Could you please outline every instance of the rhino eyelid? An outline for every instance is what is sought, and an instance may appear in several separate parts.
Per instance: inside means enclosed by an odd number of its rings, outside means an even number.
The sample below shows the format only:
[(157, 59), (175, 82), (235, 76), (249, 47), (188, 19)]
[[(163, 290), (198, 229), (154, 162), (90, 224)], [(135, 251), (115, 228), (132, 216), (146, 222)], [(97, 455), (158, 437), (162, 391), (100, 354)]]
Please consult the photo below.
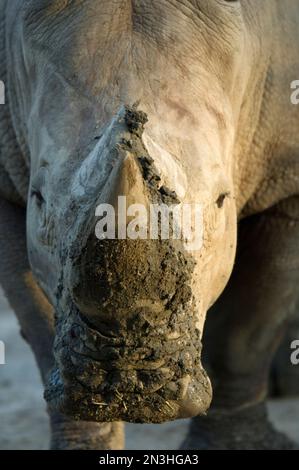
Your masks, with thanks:
[(31, 197), (36, 199), (37, 202), (40, 207), (45, 201), (43, 197), (41, 192), (38, 190), (33, 188), (31, 191)]
[(34, 177), (33, 177), (31, 185), (31, 197), (36, 199), (40, 206), (44, 201), (44, 199), (42, 189), (45, 185), (46, 179), (46, 167), (42, 166)]
[(229, 198), (230, 193), (228, 192), (224, 192), (220, 194), (217, 199), (216, 202), (218, 208), (222, 208), (224, 203), (224, 201), (228, 196)]

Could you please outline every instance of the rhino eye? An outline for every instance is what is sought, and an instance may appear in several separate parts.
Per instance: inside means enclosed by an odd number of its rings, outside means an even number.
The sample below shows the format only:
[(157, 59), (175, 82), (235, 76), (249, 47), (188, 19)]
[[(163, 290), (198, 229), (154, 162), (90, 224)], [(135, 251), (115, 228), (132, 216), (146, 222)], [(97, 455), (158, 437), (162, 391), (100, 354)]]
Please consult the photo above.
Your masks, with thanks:
[(45, 201), (43, 197), (41, 192), (40, 191), (36, 189), (32, 189), (31, 191), (31, 195), (32, 199), (35, 199), (38, 205), (41, 206)]
[(45, 190), (46, 178), (46, 168), (42, 166), (34, 177), (31, 184), (31, 198), (35, 200), (39, 207), (40, 206), (46, 201), (43, 195), (43, 194)]
[(225, 199), (229, 196), (229, 193), (227, 192), (223, 193), (221, 193), (217, 199), (216, 202), (218, 208), (222, 208), (224, 204)]

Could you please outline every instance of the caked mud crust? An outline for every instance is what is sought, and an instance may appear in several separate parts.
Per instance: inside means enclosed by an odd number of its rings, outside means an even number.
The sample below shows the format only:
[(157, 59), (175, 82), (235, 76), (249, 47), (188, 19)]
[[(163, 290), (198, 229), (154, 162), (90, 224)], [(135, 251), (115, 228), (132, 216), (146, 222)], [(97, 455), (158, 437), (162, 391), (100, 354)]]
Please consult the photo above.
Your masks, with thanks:
[[(99, 240), (91, 233), (85, 248), (74, 246), (69, 254), (73, 264), (78, 266), (78, 281), (72, 292), (73, 300), (61, 289), (58, 304), (55, 349), (56, 367), (52, 374), (45, 395), (51, 406), (79, 419), (99, 421), (160, 422), (202, 414), (209, 407), (211, 396), (210, 382), (200, 363), (201, 346), (197, 307), (192, 292), (192, 275), (195, 264), (193, 258), (185, 249), (181, 240)], [(171, 204), (179, 202), (175, 193), (161, 184), (161, 180), (151, 158), (144, 148), (141, 138), (146, 115), (135, 108), (127, 108), (125, 117), (131, 138), (121, 143), (124, 150), (130, 149), (138, 163), (150, 201)], [(93, 321), (87, 320), (77, 306), (80, 298), (80, 304), (93, 302), (93, 308), (97, 313)], [(68, 311), (60, 309), (61, 299), (69, 306)]]
[[(121, 420), (132, 422), (161, 422), (185, 416), (187, 406), (198, 407), (193, 411), (199, 413), (207, 407), (210, 401), (210, 389), (208, 379), (200, 364), (200, 346), (199, 333), (191, 322), (187, 323), (182, 321), (180, 326), (174, 323), (175, 332), (171, 325), (171, 313), (167, 324), (160, 327), (156, 335), (140, 311), (136, 316), (136, 323), (126, 339), (124, 334), (114, 338), (108, 337), (88, 327), (74, 311), (67, 321), (60, 325), (61, 331), (57, 333), (60, 340), (56, 342), (55, 351), (59, 369), (54, 370), (45, 397), (56, 408), (79, 419), (101, 421), (99, 422)], [(180, 409), (185, 398), (184, 409)], [(178, 333), (182, 338), (175, 338)], [(172, 340), (171, 333), (175, 336)]]

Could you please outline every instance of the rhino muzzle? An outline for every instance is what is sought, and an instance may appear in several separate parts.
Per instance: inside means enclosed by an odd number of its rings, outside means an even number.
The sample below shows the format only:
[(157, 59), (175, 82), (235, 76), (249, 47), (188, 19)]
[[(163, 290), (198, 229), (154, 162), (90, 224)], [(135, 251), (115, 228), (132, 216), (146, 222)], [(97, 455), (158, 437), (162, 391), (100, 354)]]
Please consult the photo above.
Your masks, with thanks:
[[(51, 406), (80, 419), (97, 421), (160, 422), (203, 414), (210, 405), (211, 397), (210, 382), (200, 363), (201, 345), (201, 333), (198, 328), (198, 307), (192, 292), (192, 274), (195, 266), (193, 258), (184, 248), (182, 240), (146, 239), (99, 239), (95, 236), (94, 223), (83, 246), (76, 241), (68, 251), (61, 298), (58, 302), (55, 347), (56, 366), (49, 381), (45, 396)], [(116, 196), (125, 194), (131, 202), (147, 204), (148, 201), (174, 203), (176, 196), (174, 192), (161, 185), (161, 179), (142, 143), (140, 130), (144, 122), (144, 115), (129, 108), (110, 129), (109, 142), (114, 139), (116, 145), (112, 151), (115, 163), (107, 182), (100, 195), (100, 200), (115, 205)], [(118, 124), (122, 126), (122, 136), (116, 137)], [(123, 132), (127, 132), (125, 142), (130, 141), (129, 147), (124, 141)], [(141, 115), (142, 123), (137, 120)]]
[(141, 312), (136, 318), (136, 329), (143, 325), (143, 331), (123, 337), (108, 336), (91, 327), (78, 315), (70, 328), (67, 324), (61, 326), (63, 340), (56, 351), (57, 367), (53, 372), (46, 391), (46, 398), (51, 406), (66, 414), (85, 420), (92, 420), (102, 422), (123, 420), (129, 422), (150, 422), (157, 423), (180, 418), (185, 418), (204, 413), (210, 404), (211, 394), (210, 382), (200, 364), (200, 343), (198, 330), (192, 330), (192, 321), (186, 333), (186, 324), (174, 333), (171, 329), (161, 327), (158, 332), (148, 326), (148, 322), (142, 318)]
[(80, 264), (86, 276), (79, 276), (82, 282), (74, 288), (69, 315), (60, 315), (56, 328), (55, 354), (57, 366), (52, 374), (46, 393), (47, 400), (62, 412), (86, 420), (106, 421), (151, 422), (157, 423), (175, 419), (189, 417), (204, 413), (209, 406), (211, 399), (211, 385), (200, 361), (201, 347), (200, 332), (197, 326), (197, 310), (191, 287), (191, 278), (193, 263), (184, 253), (167, 241), (102, 240), (94, 242), (95, 246), (84, 255), (84, 263)]

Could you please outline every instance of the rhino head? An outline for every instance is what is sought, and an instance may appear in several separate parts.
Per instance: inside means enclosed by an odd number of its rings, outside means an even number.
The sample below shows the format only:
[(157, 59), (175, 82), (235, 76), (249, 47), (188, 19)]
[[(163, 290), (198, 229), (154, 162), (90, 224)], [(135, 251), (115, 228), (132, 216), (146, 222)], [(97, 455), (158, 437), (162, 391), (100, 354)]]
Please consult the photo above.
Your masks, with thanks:
[[(28, 251), (33, 273), (56, 310), (55, 367), (51, 373), (45, 395), (51, 407), (84, 420), (107, 421), (159, 422), (202, 414), (209, 408), (211, 397), (210, 382), (201, 364), (201, 338), (207, 311), (223, 290), (232, 270), (236, 244), (236, 208), (234, 193), (232, 158), (238, 113), (247, 78), (241, 65), (245, 44), (244, 22), (239, 3), (219, 0), (178, 2), (158, 1), (33, 1), (19, 2), (18, 13), (8, 11), (8, 22), (16, 25), (10, 38), (11, 50), (9, 69), (17, 70), (10, 78), (13, 112), (18, 116), (17, 133), (27, 150), (31, 173), (27, 208), (28, 220)], [(97, 236), (97, 206), (104, 204), (118, 211), (121, 197), (125, 197), (130, 206), (137, 204), (148, 209), (153, 204), (176, 205), (201, 204), (203, 217), (203, 241), (200, 249), (195, 249), (183, 238), (117, 237), (113, 239)], [(117, 233), (121, 222), (118, 214), (114, 225)], [(125, 228), (133, 217), (125, 220)]]

